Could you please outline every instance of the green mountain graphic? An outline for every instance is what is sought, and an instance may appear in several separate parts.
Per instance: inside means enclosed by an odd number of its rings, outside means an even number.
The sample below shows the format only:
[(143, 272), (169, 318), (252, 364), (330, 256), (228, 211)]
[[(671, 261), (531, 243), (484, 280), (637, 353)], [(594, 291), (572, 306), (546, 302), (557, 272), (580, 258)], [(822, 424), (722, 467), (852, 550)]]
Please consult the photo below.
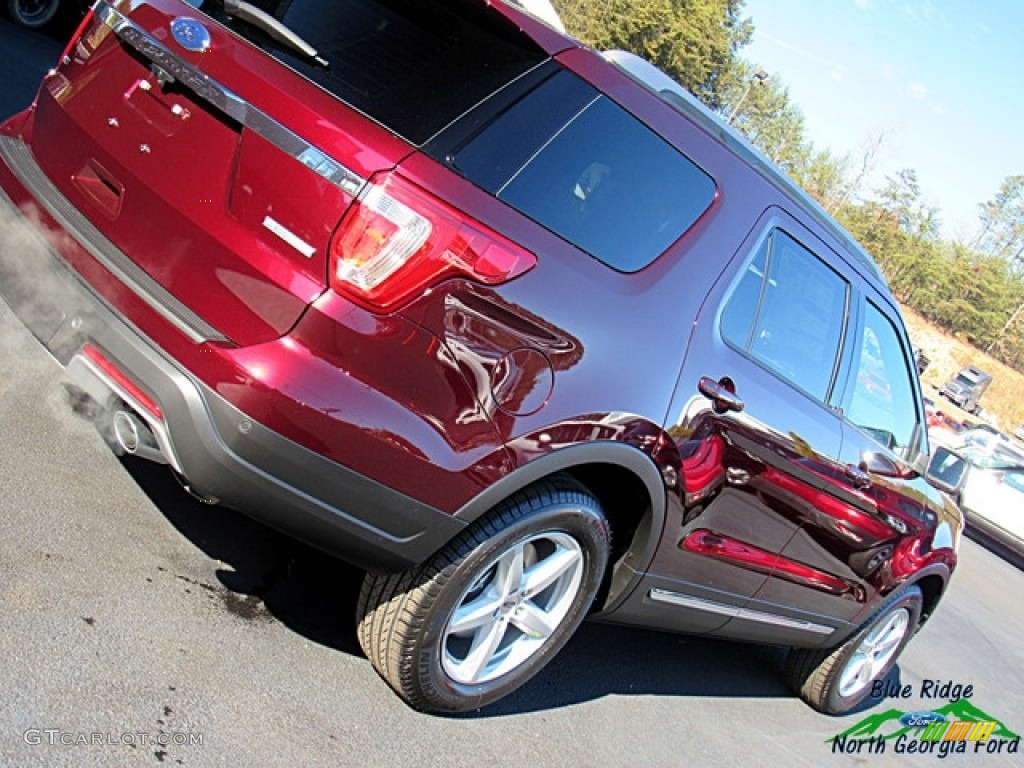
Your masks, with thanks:
[[(842, 737), (863, 738), (878, 736), (887, 741), (920, 729), (902, 725), (899, 721), (906, 712), (894, 709), (889, 710), (871, 715), (834, 737), (826, 739), (826, 743)], [(1003, 722), (989, 715), (965, 699), (960, 699), (956, 701), (934, 709), (922, 708), (914, 711), (931, 711), (945, 716), (947, 720), (986, 721), (995, 721), (999, 725), (990, 738), (1016, 739), (1019, 735), (1007, 728)]]
[[(875, 736), (887, 724), (892, 722), (904, 732), (908, 729), (899, 723), (899, 718), (907, 713), (894, 709), (889, 710), (871, 715), (840, 734), (836, 737), (865, 738)], [(888, 735), (882, 738), (889, 738)]]

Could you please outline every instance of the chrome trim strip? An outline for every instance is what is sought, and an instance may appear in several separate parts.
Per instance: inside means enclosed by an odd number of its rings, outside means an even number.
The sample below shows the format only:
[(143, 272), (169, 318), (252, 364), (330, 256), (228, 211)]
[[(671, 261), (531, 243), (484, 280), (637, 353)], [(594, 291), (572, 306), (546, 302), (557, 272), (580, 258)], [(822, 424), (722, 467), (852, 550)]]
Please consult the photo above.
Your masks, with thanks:
[(269, 215), (266, 215), (263, 220), (262, 226), (307, 258), (311, 258), (316, 252), (316, 247), (307, 242)]
[[(66, 198), (40, 168), (27, 145), (13, 137), (0, 136), (0, 157), (16, 177), (31, 193), (36, 202), (44, 209), (98, 262), (162, 317), (198, 345), (210, 341), (225, 342), (231, 341), (180, 301), (130, 259), (76, 208)], [(93, 295), (99, 295), (91, 288)], [(54, 250), (48, 242), (47, 247)]]
[(807, 621), (725, 604), (701, 599), (658, 588), (652, 588), (648, 593), (652, 600), (725, 616), (825, 635), (831, 635), (836, 628)]
[(324, 152), (192, 65), (183, 60), (118, 11), (103, 2), (98, 2), (95, 9), (97, 17), (113, 31), (121, 40), (147, 59), (165, 75), (179, 82), (198, 97), (240, 124), (260, 135), (275, 146), (350, 195), (356, 196), (367, 181), (340, 163), (327, 156)]

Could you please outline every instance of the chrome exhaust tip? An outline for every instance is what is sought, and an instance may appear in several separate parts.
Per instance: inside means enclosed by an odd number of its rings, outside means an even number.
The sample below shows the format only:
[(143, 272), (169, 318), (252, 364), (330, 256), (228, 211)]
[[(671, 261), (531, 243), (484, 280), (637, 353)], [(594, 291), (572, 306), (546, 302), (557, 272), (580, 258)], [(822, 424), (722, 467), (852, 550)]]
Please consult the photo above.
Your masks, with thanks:
[(158, 463), (167, 464), (168, 460), (158, 447), (156, 439), (148, 426), (140, 419), (131, 412), (124, 410), (119, 410), (114, 413), (112, 424), (112, 431), (117, 444), (125, 453)]

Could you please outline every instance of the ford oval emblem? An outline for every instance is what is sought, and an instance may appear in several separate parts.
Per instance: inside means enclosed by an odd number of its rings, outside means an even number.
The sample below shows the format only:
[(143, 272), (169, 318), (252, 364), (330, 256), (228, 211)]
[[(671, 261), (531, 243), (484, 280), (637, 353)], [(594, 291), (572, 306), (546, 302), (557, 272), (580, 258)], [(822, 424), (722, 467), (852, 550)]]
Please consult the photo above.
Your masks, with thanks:
[(933, 711), (918, 711), (906, 713), (899, 718), (899, 722), (904, 726), (917, 728), (924, 727), (934, 722), (943, 722), (946, 720), (945, 716)]
[(211, 38), (209, 32), (201, 23), (194, 19), (186, 17), (180, 17), (173, 20), (170, 26), (172, 34), (177, 43), (188, 51), (203, 52), (209, 49), (211, 44)]

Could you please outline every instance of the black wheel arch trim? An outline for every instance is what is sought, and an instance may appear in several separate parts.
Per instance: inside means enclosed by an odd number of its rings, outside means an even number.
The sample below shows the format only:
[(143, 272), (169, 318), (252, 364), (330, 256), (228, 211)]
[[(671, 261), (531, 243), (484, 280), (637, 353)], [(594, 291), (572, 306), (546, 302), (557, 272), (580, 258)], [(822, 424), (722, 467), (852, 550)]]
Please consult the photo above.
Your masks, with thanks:
[[(944, 563), (932, 563), (909, 575), (904, 579), (896, 584), (882, 596), (882, 602), (894, 594), (910, 586), (916, 586), (921, 589), (924, 602), (922, 608), (922, 613), (917, 629), (921, 628), (934, 611), (936, 606), (946, 591), (952, 572), (948, 565)], [(832, 639), (835, 643), (845, 642), (848, 637), (863, 628), (865, 621), (870, 619), (873, 611), (877, 610), (877, 604), (873, 604), (870, 609), (860, 613), (856, 618), (849, 623), (845, 632), (837, 632)], [(921, 587), (922, 582), (931, 577), (938, 577), (942, 583), (941, 589), (936, 593)]]
[(916, 585), (920, 588), (922, 582), (931, 577), (937, 577), (941, 582), (941, 588), (934, 594), (929, 590), (922, 588), (924, 603), (919, 627), (923, 625), (934, 611), (936, 606), (945, 593), (953, 572), (947, 563), (932, 563), (911, 575), (892, 591), (894, 592), (909, 585)]
[(612, 588), (602, 601), (601, 610), (607, 611), (626, 598), (640, 582), (655, 554), (665, 522), (667, 510), (667, 493), (662, 475), (652, 457), (638, 448), (623, 442), (601, 441), (571, 445), (538, 457), (519, 467), (480, 493), (457, 511), (453, 517), (467, 524), (474, 522), (508, 497), (543, 479), (562, 472), (572, 474), (574, 470), (590, 465), (613, 465), (629, 472), (643, 484), (649, 500), (649, 510), (637, 510), (638, 527), (632, 543), (622, 558), (616, 563), (609, 563), (614, 582)]
[(470, 524), (506, 498), (540, 480), (555, 474), (594, 464), (609, 464), (618, 466), (629, 471), (642, 481), (650, 497), (652, 513), (656, 518), (664, 518), (667, 501), (663, 478), (656, 465), (650, 456), (634, 446), (619, 442), (604, 441), (571, 445), (541, 456), (517, 468), (487, 488), (455, 512), (455, 517)]

